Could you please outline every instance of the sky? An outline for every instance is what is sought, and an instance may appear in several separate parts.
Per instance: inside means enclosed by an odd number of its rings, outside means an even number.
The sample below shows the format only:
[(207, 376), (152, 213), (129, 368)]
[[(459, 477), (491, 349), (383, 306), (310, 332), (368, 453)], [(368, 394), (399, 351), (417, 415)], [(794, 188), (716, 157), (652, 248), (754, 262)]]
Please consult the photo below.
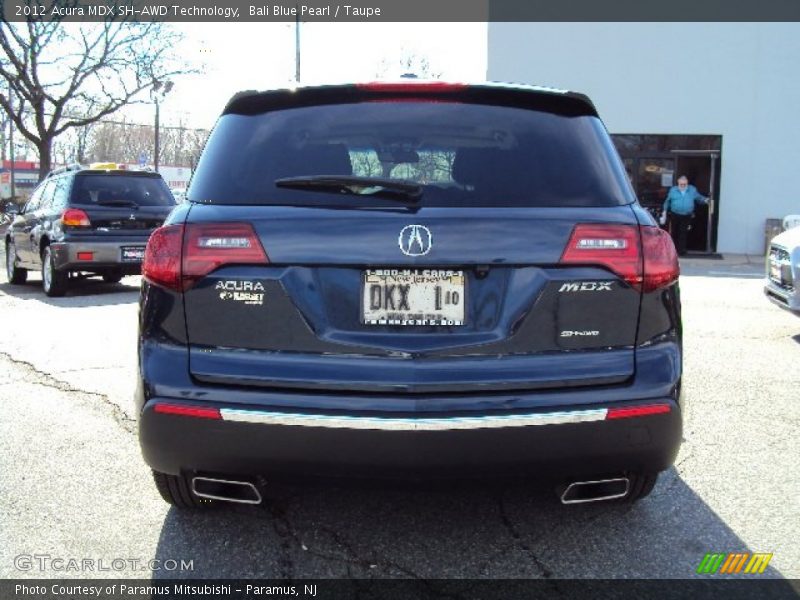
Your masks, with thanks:
[[(401, 74), (400, 59), (412, 55), (428, 60), (431, 71), (447, 80), (472, 81), (485, 79), (487, 64), (487, 23), (301, 23), (301, 84), (327, 83), (374, 80), (380, 72), (394, 78)], [(187, 126), (207, 129), (212, 126), (228, 99), (239, 90), (289, 87), (295, 84), (295, 23), (188, 23), (172, 25), (184, 33), (184, 42), (177, 50), (178, 54), (203, 67), (204, 74), (176, 79), (172, 90), (161, 103), (161, 120), (164, 125), (176, 125), (181, 121)], [(137, 122), (150, 123), (154, 117), (151, 103), (126, 108), (126, 117)]]

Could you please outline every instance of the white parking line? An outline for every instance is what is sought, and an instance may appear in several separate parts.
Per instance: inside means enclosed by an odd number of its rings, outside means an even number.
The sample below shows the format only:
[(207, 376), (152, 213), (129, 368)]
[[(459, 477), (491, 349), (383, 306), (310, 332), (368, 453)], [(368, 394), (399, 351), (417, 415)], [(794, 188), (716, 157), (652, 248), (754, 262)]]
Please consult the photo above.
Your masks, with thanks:
[(725, 271), (708, 271), (707, 274), (712, 275), (718, 275), (739, 277), (758, 278), (764, 278), (764, 275), (760, 273), (745, 273)]

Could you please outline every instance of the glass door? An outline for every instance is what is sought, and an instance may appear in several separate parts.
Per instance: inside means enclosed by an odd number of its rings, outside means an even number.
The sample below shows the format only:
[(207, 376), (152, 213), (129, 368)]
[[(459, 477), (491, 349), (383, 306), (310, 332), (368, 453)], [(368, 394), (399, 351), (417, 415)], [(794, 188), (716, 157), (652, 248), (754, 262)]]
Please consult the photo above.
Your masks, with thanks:
[(637, 194), (641, 205), (653, 214), (656, 219), (660, 218), (663, 205), (670, 187), (674, 185), (675, 177), (675, 158), (645, 158), (638, 158), (637, 189)]

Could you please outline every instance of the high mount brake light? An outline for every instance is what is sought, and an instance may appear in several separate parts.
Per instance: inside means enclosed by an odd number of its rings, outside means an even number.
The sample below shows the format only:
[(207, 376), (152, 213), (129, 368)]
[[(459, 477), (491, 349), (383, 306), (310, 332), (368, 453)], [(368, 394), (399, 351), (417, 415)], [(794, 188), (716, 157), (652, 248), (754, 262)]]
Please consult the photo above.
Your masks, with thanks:
[(72, 208), (68, 208), (62, 214), (61, 221), (64, 226), (77, 227), (90, 227), (91, 223), (87, 214), (83, 210)]
[(560, 264), (576, 264), (599, 265), (607, 268), (618, 275), (634, 288), (650, 292), (669, 285), (678, 279), (679, 271), (677, 255), (671, 239), (665, 231), (655, 227), (628, 225), (602, 224), (577, 224), (574, 229), (560, 260)]
[(177, 291), (185, 291), (205, 275), (226, 264), (266, 264), (269, 260), (251, 224), (245, 223), (200, 223), (184, 225), (172, 225), (159, 228), (151, 236), (146, 249), (142, 269), (143, 276), (150, 282)]
[(374, 82), (355, 85), (358, 89), (373, 92), (401, 94), (454, 93), (466, 90), (468, 86), (464, 84), (451, 83), (434, 81), (435, 82)]

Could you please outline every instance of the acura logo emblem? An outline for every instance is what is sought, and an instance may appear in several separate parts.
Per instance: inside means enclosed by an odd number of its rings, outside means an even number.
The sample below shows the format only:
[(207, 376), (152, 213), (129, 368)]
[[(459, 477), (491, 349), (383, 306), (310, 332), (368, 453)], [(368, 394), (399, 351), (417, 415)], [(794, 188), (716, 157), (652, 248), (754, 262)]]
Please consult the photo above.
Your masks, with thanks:
[(399, 248), (405, 255), (412, 256), (420, 256), (425, 255), (430, 251), (432, 244), (432, 235), (430, 231), (427, 227), (420, 225), (408, 225), (401, 230), (398, 240)]

